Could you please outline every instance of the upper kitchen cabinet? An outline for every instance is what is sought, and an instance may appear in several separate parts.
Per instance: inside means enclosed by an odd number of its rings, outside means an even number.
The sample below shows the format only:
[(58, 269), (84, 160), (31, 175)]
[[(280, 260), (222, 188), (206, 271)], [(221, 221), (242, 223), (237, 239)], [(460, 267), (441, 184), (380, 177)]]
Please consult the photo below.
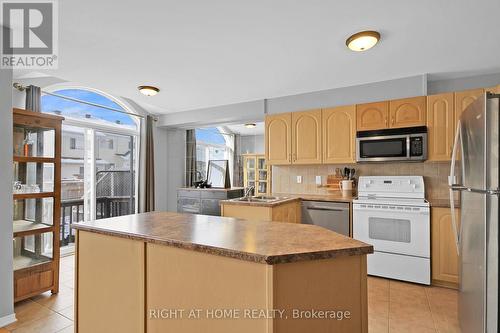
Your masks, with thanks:
[(390, 121), (389, 128), (397, 128), (419, 126), (425, 126), (426, 122), (426, 96), (420, 96), (418, 97), (409, 98), (394, 100), (389, 101)]
[(497, 94), (500, 94), (500, 85), (496, 85), (498, 86), (489, 87), (491, 88), (486, 88), (485, 91)]
[(356, 110), (357, 130), (360, 131), (382, 129), (389, 127), (388, 116), (389, 118), (389, 102), (387, 101), (373, 103), (361, 104), (356, 105)]
[(471, 104), (476, 100), (484, 93), (484, 89), (474, 89), (472, 90), (468, 90), (455, 93), (455, 97), (454, 104), (455, 104), (454, 127), (455, 127), (463, 111)]
[(292, 113), (292, 164), (320, 164), (322, 161), (322, 142), (321, 138), (322, 134), (321, 117), (321, 110), (311, 110), (313, 111), (297, 112)]
[(451, 153), (452, 153), (455, 128), (454, 117), (454, 93), (444, 93), (446, 94), (432, 95), (427, 97), (427, 121), (426, 121), (428, 132), (428, 161), (447, 161), (451, 159)]
[(355, 163), (355, 148), (356, 126), (356, 107), (353, 105), (326, 109), (322, 110), (322, 126), (323, 148), (323, 163)]
[(266, 139), (265, 151), (267, 162), (271, 165), (280, 165), (291, 164), (292, 160), (292, 117), (291, 113), (284, 113), (286, 114), (268, 115), (265, 119), (265, 141)]

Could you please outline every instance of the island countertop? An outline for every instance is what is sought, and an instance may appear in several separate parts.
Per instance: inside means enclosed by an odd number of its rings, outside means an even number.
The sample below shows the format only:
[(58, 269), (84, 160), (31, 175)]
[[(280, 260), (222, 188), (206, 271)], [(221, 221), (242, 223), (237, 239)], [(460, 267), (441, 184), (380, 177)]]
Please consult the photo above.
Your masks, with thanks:
[(373, 253), (373, 246), (364, 243), (317, 226), (303, 224), (255, 222), (238, 219), (221, 217), (167, 212), (152, 212), (111, 218), (73, 224), (73, 228), (84, 231), (160, 244), (249, 261), (271, 265), (282, 263), (332, 258)]

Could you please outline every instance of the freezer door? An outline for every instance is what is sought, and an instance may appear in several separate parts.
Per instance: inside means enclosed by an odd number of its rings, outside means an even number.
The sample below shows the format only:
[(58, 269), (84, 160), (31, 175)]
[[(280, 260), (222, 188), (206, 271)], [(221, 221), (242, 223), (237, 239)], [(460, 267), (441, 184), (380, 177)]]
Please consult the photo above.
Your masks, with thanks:
[(485, 294), (486, 272), (486, 256), (485, 249), (486, 245), (485, 234), (485, 214), (486, 194), (465, 191), (462, 192), (461, 211), (461, 223), (462, 235), (460, 245), (461, 262), (460, 267), (459, 315), (462, 332), (485, 332)]
[(460, 118), (461, 130), (461, 146), (462, 158), (461, 156), (463, 186), (472, 189), (486, 189), (485, 178), (485, 162), (486, 140), (486, 95), (483, 96), (469, 106), (462, 114)]
[(485, 161), (486, 165), (486, 188), (494, 190), (499, 188), (499, 179), (500, 171), (499, 173), (500, 149), (500, 136), (499, 132), (500, 124), (500, 97), (488, 97), (486, 101), (486, 151)]
[(499, 126), (499, 97), (489, 96), (485, 94), (465, 110), (460, 118), (461, 132), (462, 172), (463, 186), (470, 189), (482, 191), (483, 190), (498, 190), (499, 186)]

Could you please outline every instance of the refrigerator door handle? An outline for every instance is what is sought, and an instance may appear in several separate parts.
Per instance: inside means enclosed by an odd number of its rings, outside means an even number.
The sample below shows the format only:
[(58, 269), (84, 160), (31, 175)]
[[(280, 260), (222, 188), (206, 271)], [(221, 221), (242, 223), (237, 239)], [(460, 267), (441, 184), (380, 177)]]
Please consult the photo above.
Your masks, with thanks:
[(461, 125), (459, 120), (457, 124), (456, 133), (454, 141), (451, 161), (450, 174), (448, 179), (449, 185), (450, 206), (451, 210), (451, 218), (452, 226), (454, 233), (455, 242), (457, 253), (460, 256), (460, 249), (461, 230), (458, 229), (457, 224), (455, 213), (454, 191), (460, 191), (467, 190), (467, 188), (461, 184), (457, 184), (455, 173), (455, 167), (457, 155), (459, 141), (461, 141)]

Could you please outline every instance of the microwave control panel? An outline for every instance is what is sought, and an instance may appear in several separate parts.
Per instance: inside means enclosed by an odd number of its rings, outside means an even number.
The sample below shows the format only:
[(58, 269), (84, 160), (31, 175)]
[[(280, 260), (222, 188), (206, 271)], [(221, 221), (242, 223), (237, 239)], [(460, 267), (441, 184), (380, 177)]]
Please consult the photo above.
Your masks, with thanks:
[(421, 137), (410, 137), (410, 156), (422, 156), (423, 154), (423, 141)]

